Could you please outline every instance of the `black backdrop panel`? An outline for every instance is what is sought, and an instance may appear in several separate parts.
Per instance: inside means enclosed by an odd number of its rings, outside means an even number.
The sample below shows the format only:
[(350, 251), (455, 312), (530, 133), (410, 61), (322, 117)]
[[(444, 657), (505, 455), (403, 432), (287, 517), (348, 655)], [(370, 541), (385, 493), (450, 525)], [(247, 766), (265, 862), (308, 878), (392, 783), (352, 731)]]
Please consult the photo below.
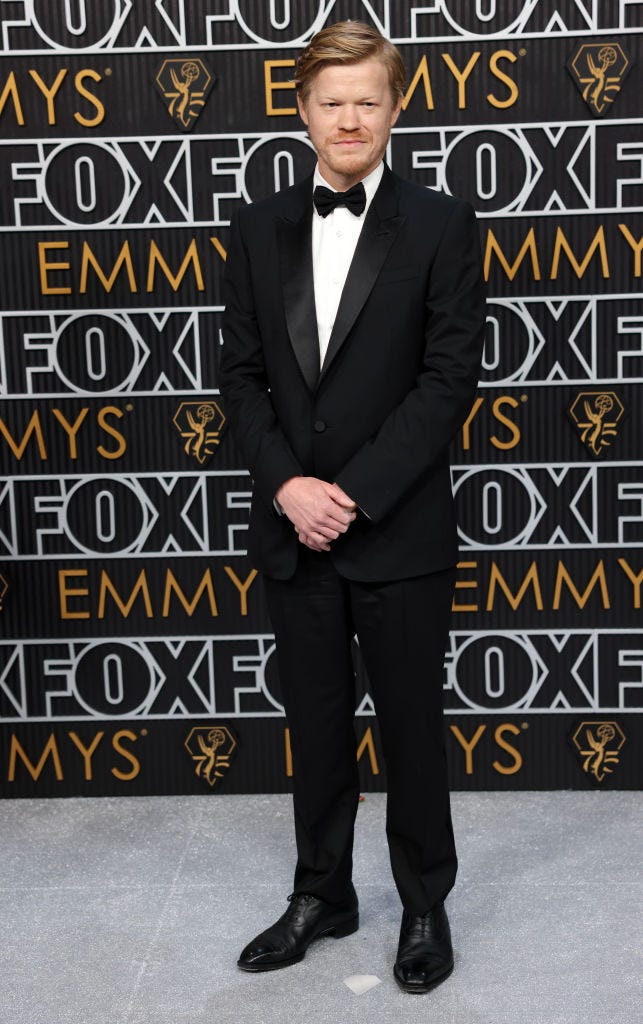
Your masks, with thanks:
[[(400, 45), (410, 84), (387, 156), (401, 175), (471, 200), (478, 212), (488, 288), (488, 334), (478, 396), (451, 450), (461, 541), (451, 640), (443, 672), (452, 785), (461, 789), (636, 788), (641, 782), (643, 472), (641, 466), (643, 359), (642, 4), (500, 0), (495, 3), (340, 0), (271, 3), (265, 0), (144, 0), (130, 5), (115, 0), (12, 0), (0, 10), (0, 517), (0, 796), (286, 791), (292, 783), (290, 750), (262, 585), (245, 551), (251, 482), (233, 442), (218, 389), (222, 277), (232, 211), (310, 173), (314, 154), (297, 115), (290, 78), (299, 49), (322, 25), (348, 17), (371, 21)], [(356, 645), (356, 728), (363, 790), (383, 789), (386, 775), (368, 684)]]

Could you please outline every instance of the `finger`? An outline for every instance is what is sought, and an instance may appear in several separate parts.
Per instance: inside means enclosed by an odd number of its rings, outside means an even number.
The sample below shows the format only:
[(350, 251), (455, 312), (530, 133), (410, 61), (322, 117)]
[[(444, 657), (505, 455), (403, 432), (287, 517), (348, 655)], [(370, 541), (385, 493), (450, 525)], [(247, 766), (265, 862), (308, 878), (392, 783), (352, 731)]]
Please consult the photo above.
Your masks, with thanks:
[(322, 549), (304, 530), (298, 531), (298, 538), (300, 542), (303, 545), (314, 551), (321, 551)]
[(336, 483), (332, 483), (330, 486), (330, 494), (336, 502), (345, 508), (352, 510), (356, 510), (356, 504), (354, 500), (347, 495), (345, 491)]
[(326, 525), (326, 522), (315, 522), (309, 525), (306, 531), (309, 536), (314, 534), (322, 537), (326, 541), (332, 541), (337, 539), (340, 534), (339, 524), (330, 520), (333, 525)]
[(337, 504), (329, 515), (329, 519), (326, 520), (327, 524), (342, 532), (346, 532), (349, 526), (356, 518), (356, 513), (338, 505)]
[(320, 532), (313, 532), (308, 535), (308, 546), (318, 551), (330, 551), (330, 545)]

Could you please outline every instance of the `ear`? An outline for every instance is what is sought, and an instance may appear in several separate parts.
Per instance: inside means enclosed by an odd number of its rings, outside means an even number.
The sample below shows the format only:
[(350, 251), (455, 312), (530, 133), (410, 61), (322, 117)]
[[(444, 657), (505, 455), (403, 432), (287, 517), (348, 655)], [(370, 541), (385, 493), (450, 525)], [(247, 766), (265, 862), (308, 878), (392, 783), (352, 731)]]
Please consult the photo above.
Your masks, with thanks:
[(393, 127), (397, 121), (401, 111), (403, 101), (402, 97), (398, 97), (397, 101), (392, 111), (391, 116), (390, 127)]
[(300, 94), (298, 92), (297, 97), (297, 102), (298, 106), (299, 114), (304, 124), (308, 127), (308, 118), (306, 112), (304, 101), (302, 99)]

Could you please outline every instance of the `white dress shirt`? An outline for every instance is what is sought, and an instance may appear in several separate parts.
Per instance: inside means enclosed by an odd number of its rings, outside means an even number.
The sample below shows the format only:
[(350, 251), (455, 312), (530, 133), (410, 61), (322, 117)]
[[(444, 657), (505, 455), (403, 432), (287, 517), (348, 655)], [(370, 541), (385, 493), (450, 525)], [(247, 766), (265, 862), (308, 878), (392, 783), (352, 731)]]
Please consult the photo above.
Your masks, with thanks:
[[(313, 209), (312, 240), (314, 290), (320, 353), (320, 368), (323, 364), (342, 293), (368, 208), (380, 183), (384, 170), (384, 165), (382, 161), (363, 181), (366, 197), (366, 207), (359, 217), (343, 206), (337, 207), (324, 218)], [(322, 185), (334, 192), (338, 191), (328, 184), (321, 175), (317, 166), (314, 173), (313, 187)]]

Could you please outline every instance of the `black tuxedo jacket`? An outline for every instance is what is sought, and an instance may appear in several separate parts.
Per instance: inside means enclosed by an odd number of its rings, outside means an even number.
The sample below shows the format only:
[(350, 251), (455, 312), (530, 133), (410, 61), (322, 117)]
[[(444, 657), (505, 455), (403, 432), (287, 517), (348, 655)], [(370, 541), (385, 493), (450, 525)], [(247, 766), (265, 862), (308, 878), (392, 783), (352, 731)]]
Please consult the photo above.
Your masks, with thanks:
[(337, 482), (362, 510), (348, 532), (330, 545), (336, 569), (350, 580), (387, 581), (437, 571), (453, 565), (457, 558), (456, 529), (447, 448), (470, 410), (477, 381), (484, 335), (484, 295), (478, 229), (471, 205), (403, 180), (387, 169), (368, 211), (344, 288), (324, 363), (320, 370), (312, 269), (312, 178), (239, 211), (233, 219), (226, 271), (221, 383), (225, 411), (255, 483), (249, 530), (249, 551), (258, 569), (284, 580), (295, 571), (299, 541), (290, 521), (275, 510), (273, 499), (281, 484), (296, 474)]

